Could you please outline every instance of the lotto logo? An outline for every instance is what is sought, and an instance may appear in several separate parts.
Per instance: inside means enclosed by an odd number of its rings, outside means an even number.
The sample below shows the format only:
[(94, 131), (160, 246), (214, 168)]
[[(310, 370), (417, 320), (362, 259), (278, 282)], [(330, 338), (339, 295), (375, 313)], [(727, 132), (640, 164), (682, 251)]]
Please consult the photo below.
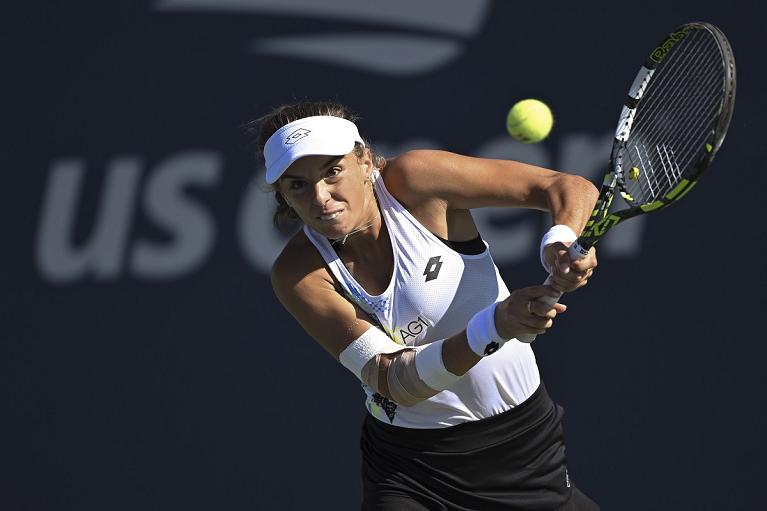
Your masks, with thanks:
[(423, 275), (426, 276), (425, 283), (438, 278), (439, 273), (442, 265), (441, 256), (436, 256), (429, 259), (427, 266), (425, 270)]
[(299, 128), (290, 134), (285, 141), (285, 145), (289, 145), (293, 144), (302, 139), (308, 136), (312, 131), (304, 128)]

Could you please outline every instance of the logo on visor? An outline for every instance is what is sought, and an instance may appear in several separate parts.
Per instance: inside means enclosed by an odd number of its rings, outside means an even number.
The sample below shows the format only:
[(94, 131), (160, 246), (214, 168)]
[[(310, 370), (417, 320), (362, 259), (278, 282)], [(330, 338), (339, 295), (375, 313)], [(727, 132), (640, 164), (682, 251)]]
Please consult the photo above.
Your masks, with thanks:
[(299, 128), (291, 133), (285, 140), (285, 145), (289, 145), (293, 144), (302, 139), (308, 136), (311, 131), (305, 128)]

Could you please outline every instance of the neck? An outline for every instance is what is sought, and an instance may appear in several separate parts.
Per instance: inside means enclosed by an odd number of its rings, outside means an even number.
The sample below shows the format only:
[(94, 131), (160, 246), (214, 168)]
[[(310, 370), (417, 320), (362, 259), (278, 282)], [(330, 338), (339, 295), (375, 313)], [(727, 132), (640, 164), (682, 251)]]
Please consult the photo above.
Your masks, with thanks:
[(331, 240), (331, 244), (336, 244), (345, 245), (349, 237), (357, 233), (370, 229), (375, 223), (377, 219), (373, 219), (367, 224), (363, 226), (357, 228), (348, 233), (341, 238)]
[(350, 238), (357, 243), (355, 245), (363, 239), (369, 239), (374, 241), (378, 239), (381, 229), (382, 222), (377, 200), (371, 185), (370, 194), (366, 196), (367, 209), (370, 214), (366, 216), (369, 220), (362, 222), (341, 238), (330, 239), (331, 244), (337, 249), (346, 245)]
[[(376, 208), (374, 214), (370, 220), (355, 228), (351, 231), (340, 238), (330, 240), (332, 245), (333, 245), (337, 248), (346, 244), (350, 237), (354, 237), (355, 241), (359, 238), (377, 238), (380, 232), (381, 222), (381, 217), (377, 207)], [(362, 235), (360, 234), (366, 232), (369, 236)]]

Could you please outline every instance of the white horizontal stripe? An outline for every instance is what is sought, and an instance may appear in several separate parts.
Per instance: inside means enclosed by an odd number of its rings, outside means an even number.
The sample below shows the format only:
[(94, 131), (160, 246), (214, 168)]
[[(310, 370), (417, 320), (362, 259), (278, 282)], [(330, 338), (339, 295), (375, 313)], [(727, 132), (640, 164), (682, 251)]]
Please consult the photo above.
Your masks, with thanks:
[(339, 34), (328, 35), (281, 37), (255, 40), (250, 46), (251, 50), (257, 53), (305, 59), (390, 75), (409, 75), (428, 72), (441, 67), (460, 55), (461, 45), (453, 40), (430, 37), (412, 36), (397, 34), (373, 35)]
[(192, 11), (262, 13), (288, 14), (293, 16), (345, 20), (394, 25), (401, 27), (412, 27), (469, 36), (475, 34), (483, 23), (490, 6), (489, 0), (397, 0), (375, 1), (345, 0), (160, 0), (155, 5), (155, 10), (170, 11)]

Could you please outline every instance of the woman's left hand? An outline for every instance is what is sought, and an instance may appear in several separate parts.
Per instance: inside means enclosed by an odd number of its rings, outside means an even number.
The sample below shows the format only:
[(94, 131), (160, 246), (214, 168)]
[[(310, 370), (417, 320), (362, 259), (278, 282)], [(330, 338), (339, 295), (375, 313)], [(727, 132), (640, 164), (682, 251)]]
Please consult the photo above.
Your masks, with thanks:
[(585, 286), (592, 275), (597, 265), (597, 260), (595, 246), (590, 249), (587, 256), (581, 259), (573, 261), (569, 258), (568, 249), (569, 243), (556, 242), (549, 245), (544, 249), (544, 260), (551, 271), (550, 277), (548, 282), (556, 289), (562, 292), (569, 292), (579, 288)]

